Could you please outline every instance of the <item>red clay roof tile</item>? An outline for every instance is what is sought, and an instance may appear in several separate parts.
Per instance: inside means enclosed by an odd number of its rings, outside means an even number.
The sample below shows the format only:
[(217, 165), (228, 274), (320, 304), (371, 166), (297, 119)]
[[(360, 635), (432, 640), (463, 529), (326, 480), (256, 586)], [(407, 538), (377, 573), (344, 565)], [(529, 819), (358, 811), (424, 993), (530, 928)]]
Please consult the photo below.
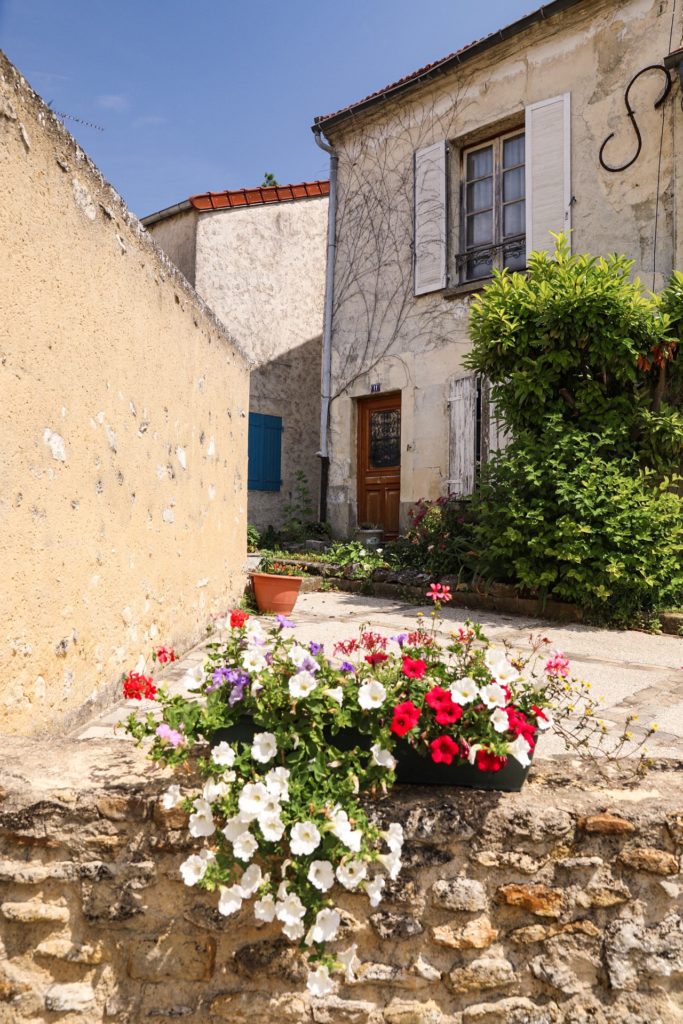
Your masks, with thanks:
[(262, 186), (249, 189), (231, 190), (200, 194), (189, 197), (190, 204), (200, 212), (229, 208), (285, 202), (303, 198), (321, 197), (329, 195), (329, 180), (321, 180), (290, 185)]

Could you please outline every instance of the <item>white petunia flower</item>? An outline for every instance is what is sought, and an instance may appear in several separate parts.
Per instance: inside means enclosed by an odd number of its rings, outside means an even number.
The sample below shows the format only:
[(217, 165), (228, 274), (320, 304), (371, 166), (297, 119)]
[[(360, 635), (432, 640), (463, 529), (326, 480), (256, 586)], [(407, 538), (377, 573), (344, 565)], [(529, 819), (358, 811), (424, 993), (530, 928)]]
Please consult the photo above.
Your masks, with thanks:
[(335, 909), (325, 908), (318, 912), (315, 922), (311, 927), (306, 937), (306, 944), (321, 943), (334, 940), (337, 934), (341, 920), (339, 912)]
[(243, 899), (242, 894), (238, 885), (233, 885), (230, 887), (220, 886), (220, 897), (218, 905), (218, 910), (221, 915), (228, 916), (237, 912), (241, 909)]
[(242, 654), (241, 663), (243, 668), (249, 673), (257, 673), (268, 667), (268, 663), (260, 650), (254, 649), (249, 649)]
[(380, 854), (379, 859), (385, 868), (391, 880), (396, 880), (400, 872), (402, 865), (402, 863), (399, 851), (391, 850), (389, 854)]
[(231, 768), (235, 760), (235, 751), (226, 741), (222, 741), (214, 747), (211, 752), (211, 758), (215, 764)]
[(495, 682), (481, 688), (480, 693), (480, 697), (485, 706), (491, 709), (498, 707), (504, 707), (508, 701), (504, 689), (499, 684)]
[(395, 769), (397, 763), (395, 758), (389, 751), (384, 749), (378, 744), (374, 744), (371, 748), (372, 757), (375, 764), (392, 771)]
[(360, 961), (357, 955), (357, 944), (353, 943), (347, 950), (336, 953), (336, 959), (341, 963), (344, 968), (345, 976), (345, 980), (349, 982), (355, 980), (355, 971), (360, 965)]
[(284, 924), (283, 924), (282, 929), (283, 933), (292, 941), (296, 941), (302, 938), (304, 934), (304, 924), (300, 921)]
[(290, 775), (289, 770), (283, 767), (276, 767), (267, 772), (264, 779), (265, 785), (269, 794), (281, 801), (286, 801), (289, 799), (288, 782)]
[(307, 981), (307, 990), (315, 997), (322, 998), (329, 994), (334, 988), (334, 984), (329, 975), (329, 971), (328, 967), (324, 965), (320, 965), (315, 971), (309, 971)]
[(518, 680), (520, 677), (519, 671), (513, 667), (504, 654), (498, 651), (487, 650), (484, 657), (485, 663), (495, 680), (501, 684), (506, 684)]
[(377, 680), (373, 679), (360, 686), (358, 694), (358, 702), (360, 707), (367, 710), (373, 710), (381, 707), (385, 700), (387, 695), (386, 688)]
[(262, 812), (269, 797), (269, 795), (263, 783), (246, 783), (238, 800), (238, 806), (240, 811), (245, 816), (250, 816), (252, 819), (258, 817)]
[(253, 759), (261, 763), (266, 763), (274, 758), (277, 752), (276, 739), (273, 733), (267, 732), (263, 732), (255, 734), (251, 750), (251, 755)]
[(331, 815), (333, 834), (353, 852), (359, 853), (362, 839), (362, 832), (359, 830), (354, 830), (349, 821), (347, 813), (339, 807), (335, 807)]
[(183, 798), (179, 786), (175, 784), (170, 786), (168, 790), (163, 795), (161, 799), (162, 807), (167, 810), (170, 810), (176, 807), (182, 802)]
[(215, 859), (215, 855), (209, 850), (203, 850), (198, 854), (191, 855), (180, 866), (180, 871), (185, 885), (192, 886), (198, 883), (205, 875), (208, 865)]
[(263, 879), (261, 868), (257, 865), (251, 864), (243, 873), (238, 885), (242, 896), (246, 899), (253, 895), (262, 883)]
[(384, 888), (386, 884), (386, 880), (383, 876), (377, 875), (365, 883), (365, 889), (372, 907), (378, 906), (381, 901)]
[(258, 817), (258, 823), (264, 838), (268, 842), (275, 842), (279, 841), (284, 833), (285, 826), (278, 813), (272, 814), (264, 814)]
[(225, 826), (222, 830), (223, 834), (228, 841), (233, 842), (248, 829), (251, 818), (240, 814), (238, 814), (228, 819)]
[(344, 698), (344, 692), (342, 687), (338, 686), (338, 687), (324, 689), (324, 693), (332, 699), (341, 706), (342, 706)]
[(403, 828), (400, 823), (395, 822), (390, 824), (389, 829), (381, 833), (390, 850), (396, 852), (401, 852), (404, 841), (404, 833)]
[(293, 644), (288, 653), (289, 658), (293, 664), (299, 667), (310, 658), (310, 651), (298, 644)]
[(313, 822), (307, 821), (295, 824), (291, 829), (290, 840), (290, 848), (293, 855), (307, 855), (313, 852), (320, 843), (321, 839), (320, 832)]
[(526, 767), (531, 763), (529, 755), (532, 748), (526, 739), (520, 734), (508, 748), (508, 754), (515, 758), (522, 766)]
[(203, 788), (203, 797), (209, 804), (227, 795), (231, 792), (231, 787), (223, 781), (216, 782), (208, 779)]
[(262, 626), (258, 620), (251, 617), (247, 622), (245, 632), (249, 643), (255, 642), (259, 643), (264, 641), (265, 637)]
[(245, 862), (249, 862), (258, 848), (258, 842), (250, 832), (246, 830), (233, 841), (233, 851), (236, 858)]
[(541, 714), (535, 713), (536, 723), (537, 727), (540, 731), (544, 731), (552, 727), (553, 723), (553, 719), (549, 710), (545, 709)]
[(468, 756), (468, 760), (471, 765), (475, 764), (477, 752), (482, 749), (482, 744), (474, 744), (469, 747)]
[(315, 860), (311, 863), (308, 873), (308, 880), (318, 889), (324, 892), (331, 888), (334, 883), (334, 872), (332, 864), (328, 861)]
[(287, 893), (283, 899), (277, 902), (275, 910), (275, 915), (279, 921), (286, 925), (294, 925), (301, 921), (305, 914), (306, 909), (299, 897), (296, 893)]
[(491, 722), (496, 732), (501, 733), (507, 732), (509, 728), (509, 721), (507, 713), (501, 708), (497, 707), (491, 716)]
[(187, 688), (195, 688), (203, 681), (205, 673), (205, 664), (199, 663), (187, 670), (182, 680), (182, 684)]
[(198, 798), (194, 803), (195, 812), (190, 815), (189, 822), (189, 831), (194, 838), (211, 836), (215, 831), (215, 825), (210, 804), (204, 798)]
[(471, 677), (465, 676), (450, 685), (450, 694), (453, 702), (462, 706), (472, 702), (478, 698), (479, 694), (479, 690), (477, 684)]
[(256, 920), (269, 923), (273, 921), (275, 916), (275, 902), (273, 896), (269, 894), (254, 902), (254, 915)]
[(347, 889), (352, 890), (356, 888), (361, 881), (365, 878), (367, 871), (367, 867), (365, 863), (361, 861), (349, 861), (339, 865), (336, 870), (336, 876), (340, 883)]
[(290, 678), (288, 685), (290, 694), (294, 699), (298, 699), (306, 697), (316, 689), (317, 683), (315, 677), (308, 670), (301, 670)]

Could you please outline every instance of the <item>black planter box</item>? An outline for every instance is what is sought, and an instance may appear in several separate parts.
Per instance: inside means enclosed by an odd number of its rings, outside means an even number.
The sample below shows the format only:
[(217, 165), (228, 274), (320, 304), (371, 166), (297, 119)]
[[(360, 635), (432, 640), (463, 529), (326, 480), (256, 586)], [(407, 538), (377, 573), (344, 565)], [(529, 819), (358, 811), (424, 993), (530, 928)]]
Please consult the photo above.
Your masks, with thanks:
[[(519, 792), (526, 781), (530, 766), (524, 767), (514, 758), (509, 758), (505, 766), (498, 772), (485, 772), (467, 763), (454, 763), (450, 765), (433, 762), (430, 757), (420, 755), (406, 741), (399, 739), (393, 752), (397, 760), (396, 782), (415, 785), (444, 785), (490, 791), (509, 792)], [(244, 718), (234, 725), (218, 730), (210, 736), (212, 745), (222, 741), (251, 743), (257, 730), (251, 719)], [(343, 729), (335, 734), (328, 733), (329, 744), (343, 751), (359, 748), (369, 750), (371, 745), (370, 737), (352, 729)]]

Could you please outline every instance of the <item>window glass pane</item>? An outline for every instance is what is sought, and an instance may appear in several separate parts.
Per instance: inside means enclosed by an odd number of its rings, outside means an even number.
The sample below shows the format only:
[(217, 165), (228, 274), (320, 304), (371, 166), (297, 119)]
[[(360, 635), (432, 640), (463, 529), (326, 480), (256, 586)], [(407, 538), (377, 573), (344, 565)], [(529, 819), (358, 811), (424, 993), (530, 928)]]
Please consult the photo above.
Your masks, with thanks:
[(524, 198), (525, 174), (524, 167), (521, 167), (503, 172), (503, 201), (509, 201)]
[(503, 257), (504, 265), (512, 270), (523, 270), (526, 266), (526, 244), (524, 238), (518, 242), (505, 247)]
[(506, 237), (523, 234), (525, 230), (525, 203), (522, 201), (505, 206), (503, 212), (503, 227), (504, 237)]
[(524, 134), (512, 138), (506, 139), (503, 144), (503, 167), (510, 167), (524, 163), (525, 157), (525, 147)]
[(472, 152), (467, 155), (467, 180), (470, 181), (476, 178), (484, 177), (492, 173), (492, 147), (490, 146), (483, 149)]
[(490, 177), (467, 185), (467, 208), (468, 212), (473, 212), (487, 209), (492, 207), (493, 187), (493, 179)]
[(400, 410), (372, 411), (370, 416), (369, 468), (379, 468), (400, 465)]
[(492, 255), (490, 250), (469, 258), (466, 260), (466, 271), (465, 276), (467, 280), (477, 279), (491, 276), (492, 268)]
[(468, 216), (467, 223), (467, 245), (470, 246), (490, 243), (492, 240), (492, 210)]

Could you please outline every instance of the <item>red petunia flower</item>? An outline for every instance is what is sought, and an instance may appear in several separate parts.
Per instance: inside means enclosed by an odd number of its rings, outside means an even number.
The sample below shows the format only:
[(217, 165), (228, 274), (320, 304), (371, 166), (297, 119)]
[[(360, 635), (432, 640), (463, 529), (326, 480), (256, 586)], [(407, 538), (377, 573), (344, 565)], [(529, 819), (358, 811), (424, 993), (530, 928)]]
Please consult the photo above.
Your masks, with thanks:
[(426, 671), (426, 664), (424, 660), (420, 659), (415, 659), (405, 656), (403, 659), (403, 672), (406, 677), (414, 679), (421, 679), (424, 675)]
[(444, 735), (430, 742), (432, 760), (436, 763), (441, 763), (450, 765), (459, 752), (458, 744), (448, 736)]
[(232, 610), (230, 613), (230, 627), (233, 629), (243, 627), (246, 622), (249, 618), (249, 614), (247, 612), (240, 610)]
[(376, 665), (388, 660), (388, 656), (381, 652), (377, 652), (377, 651), (365, 656), (365, 661), (372, 666)]
[(529, 722), (525, 714), (512, 707), (507, 707), (503, 710), (507, 713), (509, 730), (516, 736), (521, 735), (534, 747), (534, 738), (536, 731), (536, 727), (533, 723)]
[(145, 676), (133, 671), (131, 671), (123, 682), (123, 694), (126, 699), (131, 699), (142, 700), (143, 697), (151, 700), (155, 699), (157, 691), (155, 686), (151, 677)]
[(410, 701), (406, 701), (401, 704), (395, 706), (393, 710), (393, 718), (390, 730), (400, 737), (405, 736), (409, 731), (415, 727), (421, 715), (421, 711)]
[(452, 703), (452, 699), (450, 693), (439, 686), (435, 686), (426, 694), (425, 701), (429, 707), (436, 711), (450, 702)]
[(501, 770), (507, 762), (507, 757), (494, 754), (484, 750), (478, 750), (476, 754), (476, 765), (481, 771), (496, 772)]
[(444, 702), (436, 712), (435, 719), (438, 724), (445, 725), (450, 725), (459, 721), (462, 717), (463, 711), (460, 705), (452, 701), (449, 694), (449, 703)]

